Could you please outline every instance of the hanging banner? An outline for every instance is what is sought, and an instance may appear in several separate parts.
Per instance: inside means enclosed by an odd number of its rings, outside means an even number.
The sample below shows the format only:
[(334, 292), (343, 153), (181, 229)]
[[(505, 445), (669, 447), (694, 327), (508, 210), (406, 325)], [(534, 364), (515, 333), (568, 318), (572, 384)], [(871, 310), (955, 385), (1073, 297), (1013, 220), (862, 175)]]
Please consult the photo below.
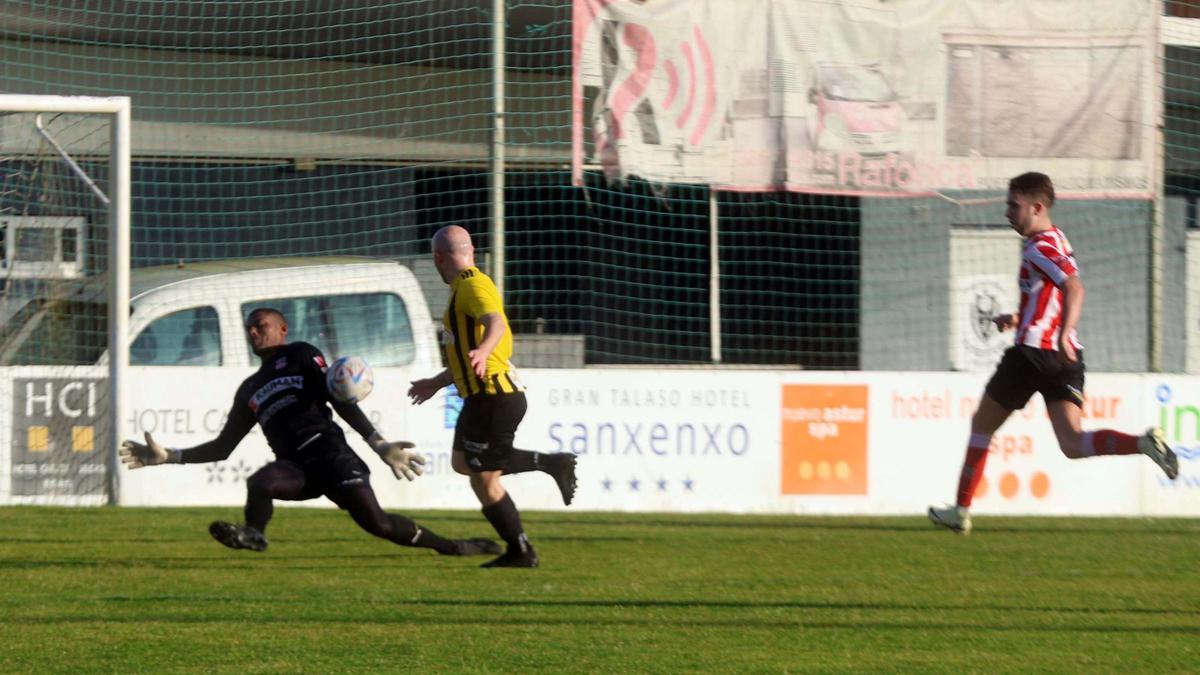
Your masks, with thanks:
[(929, 0), (883, 3), (860, 0), (574, 0), (573, 52), (574, 178), (582, 185), (584, 167), (599, 166), (611, 181), (636, 176), (655, 182), (706, 184), (729, 190), (784, 190), (872, 195), (910, 194), (965, 189), (1004, 189), (1010, 176), (1034, 169), (1050, 174), (1061, 192), (1149, 199), (1155, 111), (1160, 94), (1155, 65), (1159, 5), (1138, 0), (1096, 0), (1081, 13), (1079, 3), (1037, 1)]

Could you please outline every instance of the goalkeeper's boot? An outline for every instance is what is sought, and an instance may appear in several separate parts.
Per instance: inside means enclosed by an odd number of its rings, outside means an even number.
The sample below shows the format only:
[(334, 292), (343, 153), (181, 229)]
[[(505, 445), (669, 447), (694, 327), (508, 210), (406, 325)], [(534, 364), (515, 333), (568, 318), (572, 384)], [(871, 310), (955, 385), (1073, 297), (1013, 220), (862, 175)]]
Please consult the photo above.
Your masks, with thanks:
[(498, 543), (492, 540), (484, 538), (471, 538), (469, 539), (462, 539), (453, 541), (456, 547), (454, 551), (442, 553), (445, 555), (468, 556), (483, 555), (495, 555), (501, 553), (502, 549)]
[(1160, 429), (1152, 427), (1138, 439), (1138, 450), (1152, 459), (1164, 472), (1169, 479), (1173, 480), (1177, 477), (1179, 469), (1177, 456), (1166, 442)]
[(255, 528), (249, 526), (239, 525), (223, 521), (215, 521), (210, 524), (209, 531), (213, 538), (222, 544), (233, 549), (244, 549), (260, 552), (267, 550), (268, 542), (264, 534)]
[(553, 477), (559, 488), (564, 505), (571, 505), (577, 486), (575, 470), (577, 461), (575, 454), (571, 452), (556, 453), (540, 455), (545, 471)]
[(968, 508), (953, 505), (942, 507), (929, 507), (927, 514), (931, 522), (939, 526), (948, 528), (958, 534), (965, 535), (970, 534), (972, 527), (971, 518)]
[(523, 533), (517, 546), (509, 545), (507, 551), (502, 555), (480, 566), (485, 568), (504, 567), (529, 568), (536, 568), (539, 564), (538, 556)]

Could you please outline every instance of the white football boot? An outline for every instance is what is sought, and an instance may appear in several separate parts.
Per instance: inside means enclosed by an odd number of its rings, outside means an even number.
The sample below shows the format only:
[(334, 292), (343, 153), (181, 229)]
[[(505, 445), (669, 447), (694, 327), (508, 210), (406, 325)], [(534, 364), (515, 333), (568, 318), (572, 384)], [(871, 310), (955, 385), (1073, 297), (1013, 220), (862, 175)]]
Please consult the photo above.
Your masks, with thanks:
[(1156, 427), (1151, 427), (1138, 440), (1138, 450), (1152, 459), (1164, 472), (1168, 478), (1174, 480), (1178, 474), (1178, 459), (1176, 455), (1166, 442), (1161, 430)]
[(954, 505), (948, 505), (944, 507), (929, 507), (928, 514), (930, 521), (936, 525), (947, 528), (958, 534), (965, 535), (970, 534), (972, 527), (970, 514), (968, 509)]

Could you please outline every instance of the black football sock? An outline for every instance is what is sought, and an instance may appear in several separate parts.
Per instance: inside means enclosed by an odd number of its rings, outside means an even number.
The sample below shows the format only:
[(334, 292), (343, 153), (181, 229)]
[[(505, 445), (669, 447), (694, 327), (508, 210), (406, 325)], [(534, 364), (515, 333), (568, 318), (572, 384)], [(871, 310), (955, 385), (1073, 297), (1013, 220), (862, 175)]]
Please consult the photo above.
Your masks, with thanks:
[(503, 475), (517, 474), (532, 471), (539, 470), (539, 452), (518, 449), (513, 448), (508, 457), (508, 465), (503, 471)]
[(482, 509), (482, 512), (501, 538), (508, 544), (510, 550), (514, 549), (524, 551), (529, 547), (528, 540), (524, 532), (519, 513), (515, 505), (507, 493), (501, 500)]
[(245, 524), (256, 529), (261, 533), (265, 534), (266, 527), (273, 515), (273, 499), (269, 496), (251, 492), (248, 497), (244, 510)]
[(388, 538), (395, 543), (406, 546), (432, 549), (440, 553), (447, 554), (457, 552), (457, 545), (452, 541), (444, 538), (420, 526), (412, 520), (400, 515), (388, 514), (388, 517), (392, 524), (392, 536)]

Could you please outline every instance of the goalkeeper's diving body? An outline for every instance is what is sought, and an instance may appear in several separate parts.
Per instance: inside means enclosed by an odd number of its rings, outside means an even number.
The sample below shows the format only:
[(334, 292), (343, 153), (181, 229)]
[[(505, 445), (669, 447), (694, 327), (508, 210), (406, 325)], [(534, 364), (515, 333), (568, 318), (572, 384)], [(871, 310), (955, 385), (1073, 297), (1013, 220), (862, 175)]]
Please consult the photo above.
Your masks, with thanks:
[(252, 310), (245, 326), (253, 352), (263, 360), (260, 369), (241, 383), (223, 428), (215, 439), (188, 449), (167, 449), (146, 433), (145, 444), (126, 440), (119, 452), (122, 461), (132, 469), (161, 464), (187, 464), (220, 461), (228, 457), (257, 421), (277, 458), (248, 477), (244, 525), (218, 521), (210, 525), (211, 536), (230, 548), (264, 551), (268, 543), (264, 533), (273, 513), (273, 500), (300, 501), (326, 496), (368, 533), (404, 546), (429, 548), (445, 555), (479, 555), (500, 553), (500, 545), (489, 539), (450, 540), (437, 535), (404, 516), (384, 513), (369, 483), (369, 468), (348, 445), (342, 430), (333, 420), (329, 404), (380, 456), (398, 478), (412, 480), (423, 472), (424, 458), (412, 451), (413, 443), (385, 441), (356, 403), (341, 403), (331, 400), (325, 384), (325, 359), (318, 348), (303, 342), (287, 343), (287, 323), (282, 313), (269, 307)]

